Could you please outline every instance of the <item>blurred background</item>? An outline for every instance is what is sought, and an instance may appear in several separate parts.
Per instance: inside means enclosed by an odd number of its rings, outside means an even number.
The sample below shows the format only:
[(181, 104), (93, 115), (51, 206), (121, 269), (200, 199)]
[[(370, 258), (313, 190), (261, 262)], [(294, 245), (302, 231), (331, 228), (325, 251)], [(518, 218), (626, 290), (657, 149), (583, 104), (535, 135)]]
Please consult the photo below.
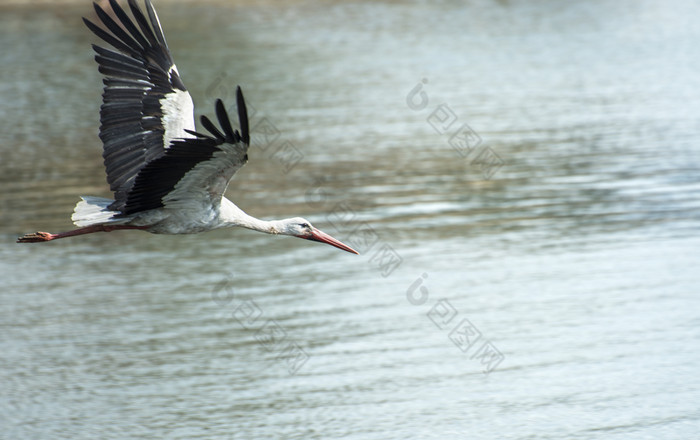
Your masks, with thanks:
[(212, 114), (217, 96), (232, 104), (235, 85), (241, 85), (251, 108), (254, 137), (248, 165), (237, 174), (226, 195), (248, 213), (265, 219), (301, 216), (361, 251), (360, 257), (310, 242), (235, 229), (192, 236), (158, 236), (135, 231), (112, 232), (38, 245), (15, 245), (16, 236), (37, 230), (71, 230), (70, 214), (80, 195), (111, 196), (105, 182), (98, 131), (101, 82), (89, 43), (96, 42), (79, 18), (93, 15), (89, 2), (0, 2), (0, 315), (0, 437), (10, 439), (220, 438), (225, 439), (505, 439), (690, 438), (700, 430), (700, 273), (697, 269), (700, 240), (700, 53), (700, 5), (693, 1), (632, 0), (568, 2), (550, 0), (396, 1), (159, 1), (155, 3), (171, 50), (199, 113)]

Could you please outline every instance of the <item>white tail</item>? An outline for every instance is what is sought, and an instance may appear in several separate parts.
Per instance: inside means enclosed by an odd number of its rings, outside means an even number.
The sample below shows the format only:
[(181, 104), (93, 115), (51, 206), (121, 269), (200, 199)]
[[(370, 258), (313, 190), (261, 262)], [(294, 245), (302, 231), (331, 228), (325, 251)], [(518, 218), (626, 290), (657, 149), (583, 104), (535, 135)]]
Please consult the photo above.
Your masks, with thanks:
[(81, 201), (76, 205), (71, 219), (76, 226), (82, 227), (107, 223), (115, 223), (126, 220), (122, 218), (113, 219), (114, 216), (120, 212), (108, 210), (108, 206), (115, 201), (113, 200), (99, 197), (89, 196), (81, 196)]

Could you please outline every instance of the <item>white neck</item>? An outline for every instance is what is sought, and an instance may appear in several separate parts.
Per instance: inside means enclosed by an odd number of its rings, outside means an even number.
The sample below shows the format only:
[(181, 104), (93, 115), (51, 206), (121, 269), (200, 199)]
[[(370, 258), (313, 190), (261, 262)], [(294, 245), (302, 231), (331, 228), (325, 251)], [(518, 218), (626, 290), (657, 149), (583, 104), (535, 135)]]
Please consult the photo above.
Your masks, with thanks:
[(221, 227), (242, 227), (270, 234), (278, 234), (283, 233), (284, 229), (278, 220), (267, 221), (259, 219), (249, 215), (243, 211), (227, 198), (223, 197), (221, 203), (219, 215), (221, 223)]

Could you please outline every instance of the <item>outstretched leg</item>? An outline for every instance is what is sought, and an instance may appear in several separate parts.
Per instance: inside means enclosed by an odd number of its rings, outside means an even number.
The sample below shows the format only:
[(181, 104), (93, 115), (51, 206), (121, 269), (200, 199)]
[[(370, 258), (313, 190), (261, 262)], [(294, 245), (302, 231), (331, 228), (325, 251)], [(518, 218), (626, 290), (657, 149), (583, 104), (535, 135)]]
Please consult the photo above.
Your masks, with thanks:
[(145, 230), (149, 228), (149, 226), (110, 225), (93, 225), (55, 234), (43, 232), (30, 233), (18, 238), (16, 243), (27, 243), (44, 242), (62, 238), (98, 232), (110, 232), (115, 230), (130, 229), (136, 229)]

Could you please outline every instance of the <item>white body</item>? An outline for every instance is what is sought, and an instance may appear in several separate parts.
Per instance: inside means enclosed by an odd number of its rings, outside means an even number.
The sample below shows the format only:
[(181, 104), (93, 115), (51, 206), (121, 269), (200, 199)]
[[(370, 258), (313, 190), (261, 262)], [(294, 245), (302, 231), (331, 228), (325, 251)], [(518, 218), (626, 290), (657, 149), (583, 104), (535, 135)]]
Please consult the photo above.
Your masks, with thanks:
[(117, 217), (121, 213), (107, 209), (114, 200), (90, 196), (82, 196), (82, 201), (77, 204), (71, 219), (76, 226), (83, 227), (97, 225), (113, 225), (150, 226), (146, 231), (157, 234), (192, 234), (225, 227), (239, 226), (274, 234), (279, 233), (284, 233), (283, 221), (264, 221), (248, 215), (224, 196), (218, 206), (210, 203), (208, 207), (201, 204), (190, 208), (181, 205), (176, 208), (167, 207), (141, 212), (127, 216)]

